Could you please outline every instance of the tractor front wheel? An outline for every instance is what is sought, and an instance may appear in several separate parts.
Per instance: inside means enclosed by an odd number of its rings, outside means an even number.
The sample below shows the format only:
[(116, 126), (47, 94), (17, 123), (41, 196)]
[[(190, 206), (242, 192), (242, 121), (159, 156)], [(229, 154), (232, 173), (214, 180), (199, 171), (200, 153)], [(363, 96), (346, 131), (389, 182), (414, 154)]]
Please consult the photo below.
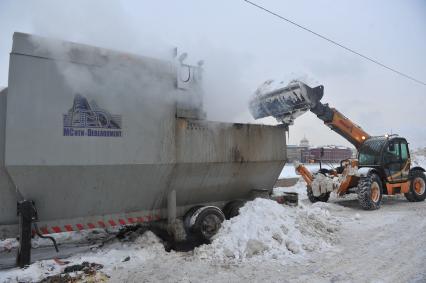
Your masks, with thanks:
[(409, 202), (415, 202), (424, 201), (426, 197), (426, 178), (425, 173), (419, 170), (413, 170), (410, 174), (410, 189), (408, 193), (405, 193), (405, 196)]
[(361, 207), (366, 210), (375, 210), (380, 208), (382, 197), (382, 183), (380, 177), (374, 173), (370, 173), (366, 176), (360, 178), (358, 185), (358, 200)]

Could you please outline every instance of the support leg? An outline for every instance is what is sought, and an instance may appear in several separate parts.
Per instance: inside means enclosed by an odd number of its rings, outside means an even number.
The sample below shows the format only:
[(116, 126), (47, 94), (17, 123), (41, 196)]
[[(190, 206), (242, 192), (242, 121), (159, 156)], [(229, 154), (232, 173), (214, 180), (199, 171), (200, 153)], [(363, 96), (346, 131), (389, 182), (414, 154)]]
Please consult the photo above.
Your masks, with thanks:
[(17, 265), (22, 268), (30, 264), (31, 258), (31, 239), (32, 235), (31, 228), (33, 220), (36, 218), (36, 214), (34, 208), (33, 202), (28, 200), (18, 201), (17, 207), (17, 211), (19, 218), (19, 247), (17, 257)]

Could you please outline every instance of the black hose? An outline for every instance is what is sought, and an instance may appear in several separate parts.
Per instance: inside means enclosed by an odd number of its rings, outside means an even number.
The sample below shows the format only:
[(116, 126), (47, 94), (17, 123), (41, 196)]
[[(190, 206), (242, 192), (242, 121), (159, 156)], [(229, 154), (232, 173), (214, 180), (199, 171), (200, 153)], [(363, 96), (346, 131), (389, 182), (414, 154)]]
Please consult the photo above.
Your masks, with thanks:
[(51, 236), (45, 236), (41, 234), (38, 228), (37, 222), (36, 224), (35, 222), (33, 223), (35, 231), (38, 236), (43, 239), (48, 239), (52, 241), (55, 248), (56, 252), (60, 252), (59, 251), (55, 238)]

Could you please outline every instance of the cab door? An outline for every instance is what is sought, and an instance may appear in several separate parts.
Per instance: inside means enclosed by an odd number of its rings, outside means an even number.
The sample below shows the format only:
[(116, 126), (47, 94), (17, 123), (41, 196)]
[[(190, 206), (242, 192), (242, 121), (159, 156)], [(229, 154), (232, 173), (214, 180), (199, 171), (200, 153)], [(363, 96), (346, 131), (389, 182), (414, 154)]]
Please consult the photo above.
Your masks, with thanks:
[(408, 180), (409, 176), (409, 172), (411, 163), (411, 161), (409, 153), (408, 144), (406, 141), (402, 140), (400, 142), (401, 166), (401, 180), (404, 181)]
[(387, 179), (390, 182), (397, 182), (401, 181), (402, 177), (401, 170), (402, 169), (401, 164), (402, 166), (401, 151), (400, 142), (397, 140), (390, 140), (384, 151), (384, 168), (386, 173)]
[(410, 162), (410, 158), (409, 154), (408, 145), (405, 140), (394, 140), (389, 142), (384, 152), (384, 158), (385, 170), (388, 182), (403, 182), (407, 180), (409, 176)]

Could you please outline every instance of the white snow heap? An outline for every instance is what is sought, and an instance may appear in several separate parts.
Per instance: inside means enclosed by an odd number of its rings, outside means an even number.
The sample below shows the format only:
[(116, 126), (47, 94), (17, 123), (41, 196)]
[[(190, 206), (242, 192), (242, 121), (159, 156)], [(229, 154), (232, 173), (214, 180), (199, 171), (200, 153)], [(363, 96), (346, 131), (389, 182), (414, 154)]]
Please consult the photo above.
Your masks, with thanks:
[(320, 173), (316, 174), (314, 179), (312, 183), (312, 191), (314, 196), (318, 197), (322, 194), (324, 194), (328, 192), (332, 192), (333, 190), (338, 188), (340, 184), (338, 178), (328, 177)]
[(215, 260), (232, 261), (257, 260), (261, 261), (265, 259), (287, 259), (291, 257), (300, 258), (307, 252), (331, 247), (338, 237), (334, 234), (338, 229), (338, 221), (330, 215), (329, 211), (324, 206), (314, 205), (307, 207), (300, 206), (296, 208), (281, 205), (274, 201), (259, 198), (246, 204), (240, 211), (240, 215), (224, 222), (222, 227), (210, 245), (201, 246), (194, 251), (198, 257)]
[(414, 166), (420, 166), (424, 168), (426, 168), (426, 147), (424, 148), (420, 148), (414, 151), (412, 155), (413, 165)]

